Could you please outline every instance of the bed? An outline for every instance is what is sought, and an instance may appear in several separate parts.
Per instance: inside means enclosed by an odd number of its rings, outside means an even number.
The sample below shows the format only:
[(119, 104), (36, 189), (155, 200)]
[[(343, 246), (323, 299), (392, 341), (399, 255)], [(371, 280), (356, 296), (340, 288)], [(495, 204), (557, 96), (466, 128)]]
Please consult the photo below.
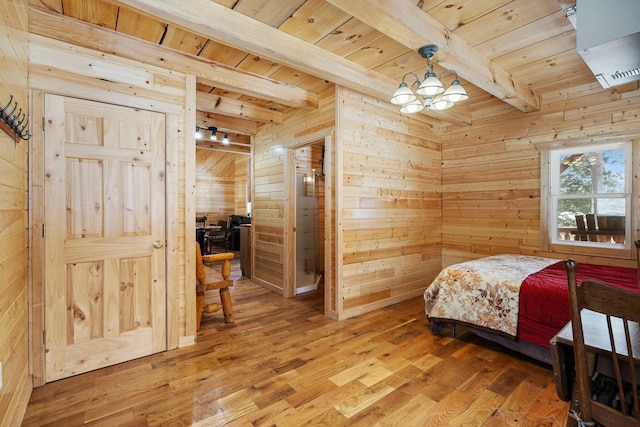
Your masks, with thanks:
[[(452, 265), (443, 269), (424, 293), (425, 312), (432, 325), (432, 332), (439, 335), (445, 325), (463, 325), (476, 334), (545, 363), (551, 364), (549, 341), (570, 319), (566, 274), (561, 260), (532, 256), (507, 254), (487, 257)], [(605, 281), (611, 285), (638, 292), (638, 269), (579, 263), (576, 276), (578, 282), (588, 279)]]

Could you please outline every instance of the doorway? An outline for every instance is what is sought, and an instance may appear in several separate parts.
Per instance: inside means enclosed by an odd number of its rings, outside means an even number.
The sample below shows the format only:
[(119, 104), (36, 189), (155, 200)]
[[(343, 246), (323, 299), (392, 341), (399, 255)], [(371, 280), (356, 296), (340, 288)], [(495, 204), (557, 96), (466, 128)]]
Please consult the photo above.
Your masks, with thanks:
[(317, 290), (323, 290), (321, 285), (324, 271), (324, 227), (325, 197), (324, 156), (325, 148), (324, 139), (295, 149), (295, 216), (293, 229), (295, 234), (294, 261), (295, 270), (294, 279), (294, 295)]
[[(324, 299), (324, 315), (330, 318), (336, 318), (336, 310), (338, 303), (338, 295), (334, 288), (335, 272), (333, 267), (336, 249), (333, 200), (335, 196), (332, 185), (333, 175), (333, 127), (305, 135), (293, 141), (286, 143), (285, 163), (284, 168), (285, 172), (284, 239), (284, 276), (283, 297), (290, 298), (299, 295), (304, 297), (311, 296), (316, 292)], [(317, 256), (313, 257), (315, 261), (315, 270), (313, 274), (317, 287), (315, 291), (310, 288), (306, 294), (296, 290), (297, 251), (296, 247), (297, 231), (296, 204), (296, 180), (299, 173), (308, 177), (315, 175), (315, 189), (317, 196), (317, 232), (313, 239), (317, 249)]]
[(297, 172), (296, 177), (296, 237), (295, 264), (296, 268), (295, 277), (295, 295), (302, 293), (317, 290), (319, 282), (322, 276), (322, 259), (319, 255), (319, 227), (319, 208), (320, 204), (318, 186), (322, 184), (323, 178), (314, 168), (307, 173)]

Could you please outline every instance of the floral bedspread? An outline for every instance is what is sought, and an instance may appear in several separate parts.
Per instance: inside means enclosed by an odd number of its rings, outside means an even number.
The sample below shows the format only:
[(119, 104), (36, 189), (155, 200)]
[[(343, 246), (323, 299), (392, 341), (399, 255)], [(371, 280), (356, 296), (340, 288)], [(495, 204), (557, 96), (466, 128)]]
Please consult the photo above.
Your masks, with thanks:
[(429, 319), (444, 320), (448, 319), (500, 332), (505, 335), (515, 338), (518, 324), (519, 296), (520, 285), (528, 276), (559, 261), (554, 259), (532, 256), (506, 254), (488, 257), (452, 265), (443, 269), (424, 293), (426, 315)]

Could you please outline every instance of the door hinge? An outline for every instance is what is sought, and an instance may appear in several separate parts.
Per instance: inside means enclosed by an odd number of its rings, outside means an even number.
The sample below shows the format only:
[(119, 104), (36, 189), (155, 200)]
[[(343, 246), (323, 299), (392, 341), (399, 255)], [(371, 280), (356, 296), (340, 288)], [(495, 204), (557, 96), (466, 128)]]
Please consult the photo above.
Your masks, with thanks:
[(45, 129), (45, 119), (46, 118), (42, 117), (42, 130), (44, 133)]
[(46, 345), (46, 330), (43, 330), (43, 345)]
[(46, 226), (43, 222), (42, 227), (42, 236), (44, 239), (46, 232)]

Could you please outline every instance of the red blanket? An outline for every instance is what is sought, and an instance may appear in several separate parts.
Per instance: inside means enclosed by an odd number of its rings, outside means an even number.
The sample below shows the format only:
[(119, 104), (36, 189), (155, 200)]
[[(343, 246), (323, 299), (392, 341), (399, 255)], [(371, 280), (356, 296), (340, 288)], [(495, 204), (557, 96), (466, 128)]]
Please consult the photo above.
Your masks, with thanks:
[[(549, 348), (549, 340), (557, 334), (570, 319), (570, 315), (567, 285), (567, 276), (563, 266), (563, 262), (559, 262), (527, 277), (521, 286), (519, 304), (518, 339)], [(587, 279), (605, 282), (612, 285), (632, 291), (638, 292), (638, 286), (637, 270), (632, 268), (605, 266), (577, 263), (576, 280), (578, 284)]]

